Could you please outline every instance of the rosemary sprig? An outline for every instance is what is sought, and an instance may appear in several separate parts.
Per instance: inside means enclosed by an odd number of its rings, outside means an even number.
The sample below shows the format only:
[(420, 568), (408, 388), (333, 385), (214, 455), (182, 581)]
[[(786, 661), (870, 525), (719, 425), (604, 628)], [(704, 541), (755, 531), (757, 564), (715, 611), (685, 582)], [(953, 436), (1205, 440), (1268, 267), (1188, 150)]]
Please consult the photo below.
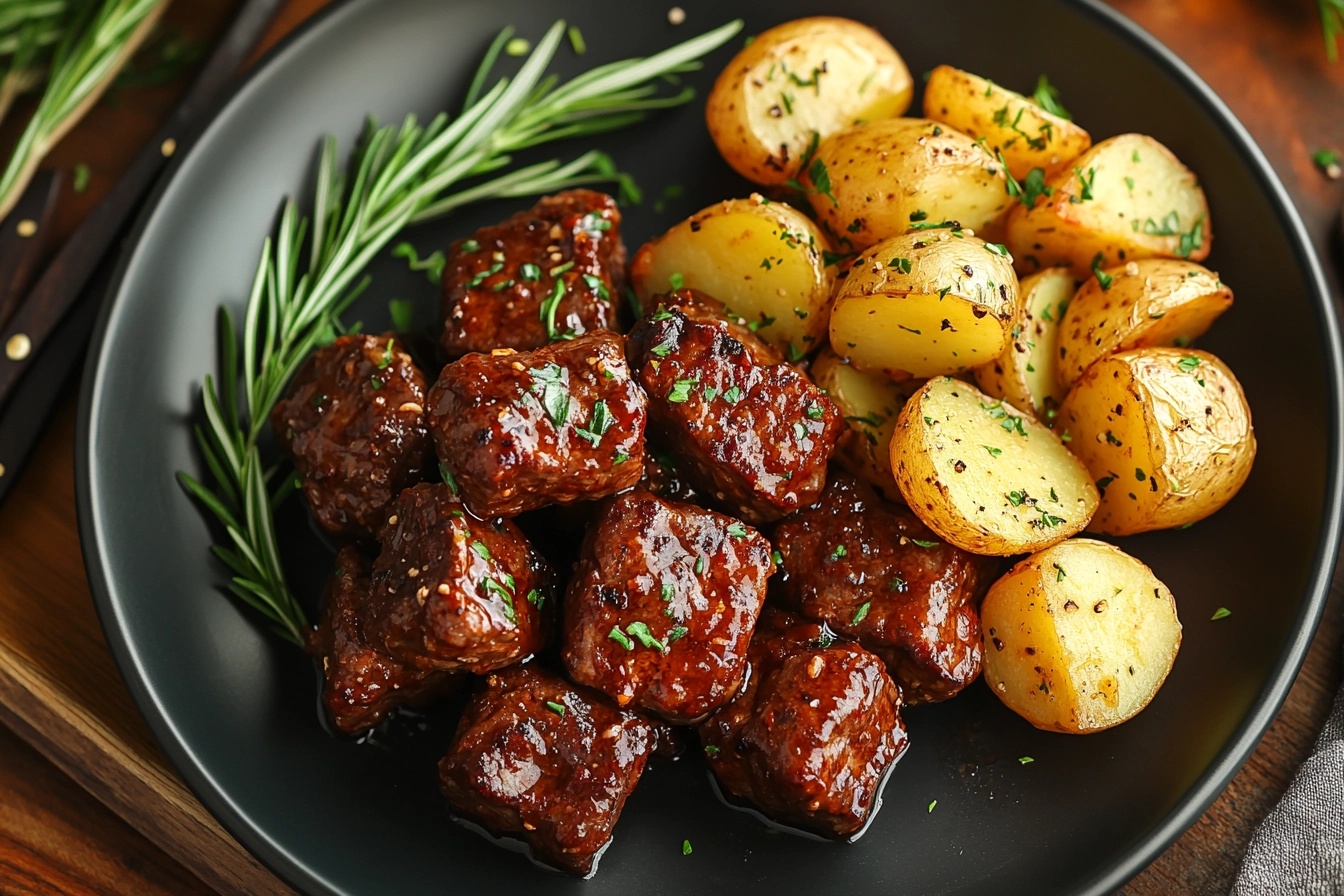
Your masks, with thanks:
[[(0, 174), (0, 218), (4, 217), (17, 200), (46, 153), (81, 117), (98, 98), (149, 31), (167, 4), (167, 0), (87, 0), (77, 6), (77, 13), (53, 48), (48, 81), (33, 115), (18, 139), (8, 163)], [(38, 45), (30, 32), (28, 51), (35, 54)]]
[(74, 16), (65, 0), (11, 0), (0, 3), (0, 122), (4, 119), (14, 100), (41, 83), (53, 48)]
[(567, 30), (562, 20), (552, 25), (513, 78), (501, 78), (487, 89), (493, 67), (514, 31), (505, 28), (489, 48), (470, 86), (465, 107), (454, 120), (442, 114), (423, 125), (410, 115), (399, 125), (378, 126), (371, 120), (346, 166), (339, 165), (335, 138), (322, 142), (312, 219), (302, 216), (292, 200), (285, 202), (275, 237), (266, 239), (245, 312), (241, 344), (228, 308), (220, 308), (221, 351), (220, 380), (205, 376), (201, 398), (207, 424), (195, 433), (212, 485), (179, 471), (179, 480), (223, 525), (229, 541), (212, 549), (232, 571), (231, 592), (272, 622), (278, 635), (301, 645), (309, 624), (286, 581), (277, 543), (272, 513), (294, 488), (292, 477), (264, 459), (260, 444), (270, 414), (293, 375), (314, 349), (332, 340), (340, 328), (339, 317), (368, 282), (363, 273), (369, 262), (410, 224), (441, 216), (467, 203), (484, 199), (527, 196), (620, 177), (609, 157), (591, 150), (567, 163), (552, 160), (508, 171), (512, 152), (566, 138), (590, 136), (633, 124), (651, 111), (688, 101), (690, 90), (660, 96), (658, 86), (664, 76), (686, 70), (738, 32), (742, 22), (731, 23), (645, 59), (631, 59), (600, 66), (563, 84), (545, 72)]

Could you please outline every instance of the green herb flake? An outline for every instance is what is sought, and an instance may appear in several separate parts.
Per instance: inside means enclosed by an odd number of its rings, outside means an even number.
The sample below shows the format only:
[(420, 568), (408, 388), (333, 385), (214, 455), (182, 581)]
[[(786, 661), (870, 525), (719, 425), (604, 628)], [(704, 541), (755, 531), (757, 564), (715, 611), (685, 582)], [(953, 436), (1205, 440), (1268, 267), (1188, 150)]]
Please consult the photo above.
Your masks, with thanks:
[(1202, 363), (1198, 357), (1191, 356), (1187, 356), (1180, 359), (1177, 365), (1181, 371), (1188, 373), (1192, 372)]
[(832, 186), (828, 170), (824, 160), (815, 157), (808, 168), (808, 174), (816, 193), (830, 199), (834, 207), (839, 207), (839, 203), (832, 191)]
[(927, 812), (931, 814), (934, 810), (938, 802), (936, 798), (929, 803), (927, 808)]
[(831, 560), (837, 560), (846, 557), (848, 553), (846, 547), (842, 544), (837, 544), (829, 556)]
[(566, 713), (566, 708), (563, 704), (551, 701), (546, 701), (545, 706), (559, 717), (563, 718)]
[(908, 275), (911, 271), (911, 263), (909, 258), (903, 257), (895, 257), (890, 260), (887, 266), (894, 269), (900, 273)]
[(608, 638), (615, 641), (627, 651), (633, 650), (634, 644), (618, 626), (614, 626), (608, 634)]
[(1077, 167), (1073, 167), (1074, 174), (1079, 184), (1079, 192), (1069, 197), (1071, 203), (1079, 204), (1094, 199), (1093, 192), (1096, 168), (1089, 168), (1086, 175)]
[(600, 399), (594, 404), (587, 428), (575, 427), (575, 433), (595, 447), (599, 444), (602, 436), (611, 426), (615, 422), (610, 414), (605, 400)]
[(580, 30), (577, 26), (570, 26), (567, 30), (567, 36), (571, 46), (575, 54), (580, 56), (586, 54), (586, 43)]
[(1329, 179), (1336, 180), (1344, 175), (1344, 171), (1341, 167), (1341, 155), (1333, 149), (1326, 148), (1315, 151), (1312, 156), (1313, 163)]
[[(410, 271), (424, 271), (431, 283), (438, 284), (442, 279), (442, 275), (446, 262), (446, 257), (442, 251), (436, 251), (423, 259), (419, 257), (416, 248), (411, 243), (403, 241), (395, 246), (392, 253), (394, 257), (403, 258), (407, 260)], [(496, 273), (503, 268), (501, 264), (492, 268), (491, 273)], [(478, 286), (480, 282), (472, 282), (472, 286)], [(480, 274), (476, 275), (483, 279)]]
[(922, 548), (928, 549), (936, 546), (939, 542), (935, 540), (910, 539), (911, 542)]
[(1002, 449), (987, 445), (983, 445), (979, 446), (983, 448), (989, 453), (992, 458), (998, 458), (1002, 453)]
[(865, 619), (869, 612), (871, 606), (871, 602), (864, 602), (857, 610), (852, 618), (851, 625), (857, 626)]
[(505, 43), (504, 50), (505, 54), (512, 57), (520, 57), (526, 55), (531, 49), (531, 42), (523, 38), (512, 38)]
[(535, 608), (539, 609), (544, 605), (545, 599), (545, 594), (538, 589), (534, 588), (527, 593), (526, 598), (527, 602)]
[(1211, 615), (1211, 621), (1216, 621), (1231, 616), (1231, 611), (1225, 607), (1220, 607)]
[(82, 194), (88, 187), (91, 177), (91, 172), (89, 166), (83, 163), (77, 163), (73, 169), (73, 173), (72, 188), (76, 194)]
[(666, 643), (670, 645), (684, 637), (690, 632), (686, 626), (678, 625), (672, 628), (669, 632), (666, 639)]
[(1032, 764), (1035, 761), (1033, 757), (1029, 756), (1020, 756), (1017, 761), (1022, 765)]
[(456, 497), (459, 493), (459, 488), (452, 473), (441, 460), (438, 465), (439, 472), (442, 480), (449, 488), (452, 494)]
[(692, 845), (688, 839), (684, 839), (682, 845), (682, 855), (692, 855)]
[(693, 379), (678, 379), (674, 383), (667, 397), (667, 401), (675, 403), (685, 403), (689, 398), (693, 388), (698, 382)]
[(735, 521), (727, 527), (727, 533), (732, 537), (740, 539), (745, 539), (748, 535), (747, 529), (743, 523)]
[(541, 276), (541, 268), (534, 263), (528, 262), (519, 266), (519, 275), (524, 281), (533, 282), (539, 281)]
[(568, 422), (570, 403), (570, 395), (568, 389), (568, 379), (566, 371), (557, 364), (551, 362), (540, 368), (530, 368), (528, 372), (533, 382), (530, 392), (535, 396), (539, 397), (546, 414), (557, 428), (565, 426)]
[(1112, 284), (1114, 277), (1102, 270), (1101, 266), (1105, 260), (1105, 254), (1099, 251), (1093, 258), (1091, 267), (1100, 287), (1104, 291), (1108, 291)]
[(384, 385), (383, 380), (376, 376), (370, 377), (370, 384), (373, 389), (378, 390), (382, 389)]
[(784, 557), (781, 552), (777, 550), (773, 550), (771, 555), (772, 561), (776, 567), (782, 567), (784, 563)]
[(814, 420), (822, 420), (825, 416), (823, 408), (820, 405), (814, 404), (808, 407), (805, 412), (808, 418)]
[(705, 568), (705, 559), (703, 555), (697, 555), (693, 566), (693, 570), (696, 575), (702, 574)]
[(654, 649), (663, 653), (666, 649), (662, 641), (654, 637), (646, 624), (640, 620), (627, 624), (625, 631), (631, 636), (637, 639), (644, 647)]
[(743, 392), (738, 386), (734, 385), (723, 392), (723, 399), (731, 404), (735, 404), (741, 400), (743, 396)]
[(482, 541), (474, 540), (470, 548), (482, 559), (487, 561), (491, 560), (491, 554), (487, 546)]
[(909, 222), (918, 222), (926, 220), (928, 216), (926, 211), (922, 210), (916, 210), (910, 213), (909, 218)]
[(413, 304), (410, 300), (402, 299), (393, 299), (388, 301), (388, 307), (393, 329), (398, 332), (407, 332), (413, 329)]
[(1038, 78), (1035, 89), (1031, 98), (1035, 104), (1045, 111), (1065, 120), (1072, 120), (1071, 114), (1059, 101), (1059, 92), (1050, 82), (1046, 74), (1041, 74)]
[(1058, 563), (1051, 564), (1056, 571), (1056, 582), (1062, 582), (1067, 576), (1065, 571)]
[(679, 272), (674, 272), (669, 275), (668, 281), (670, 289), (674, 291), (682, 289), (685, 287), (685, 279), (683, 274)]
[(610, 293), (605, 284), (600, 277), (592, 274), (584, 273), (580, 277), (590, 291), (604, 301), (610, 300)]

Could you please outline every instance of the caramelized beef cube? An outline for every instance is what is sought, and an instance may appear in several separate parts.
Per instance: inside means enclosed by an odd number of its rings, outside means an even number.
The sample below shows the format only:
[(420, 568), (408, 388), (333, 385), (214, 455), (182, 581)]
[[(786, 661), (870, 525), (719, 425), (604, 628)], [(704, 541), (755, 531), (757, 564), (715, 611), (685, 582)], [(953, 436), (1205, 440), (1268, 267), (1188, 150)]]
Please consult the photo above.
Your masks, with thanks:
[(419, 481), (432, 455), (425, 415), (427, 385), (410, 356), (393, 336), (347, 335), (314, 352), (272, 413), (271, 422), (280, 443), (292, 459), (315, 517), (325, 531), (340, 538), (352, 539), (372, 537), (385, 518), (389, 506), (403, 489)]
[(334, 727), (344, 733), (351, 734), (376, 725), (394, 708), (401, 705), (419, 707), (429, 703), (451, 690), (461, 677), (452, 673), (417, 669), (371, 648), (364, 637), (359, 617), (361, 607), (368, 601), (370, 589), (370, 563), (358, 548), (348, 545), (337, 554), (335, 572), (326, 588), (317, 627), (310, 637), (310, 651), (321, 660), (324, 681), (321, 700)]
[(742, 692), (697, 728), (709, 763), (725, 791), (747, 800), (777, 821), (828, 837), (843, 838), (860, 833), (869, 820), (886, 775), (909, 743), (900, 715), (901, 693), (878, 657), (854, 643), (838, 640), (825, 628), (771, 609), (763, 617), (750, 646), (748, 681)]
[(565, 596), (563, 650), (566, 668), (573, 679), (614, 696), (619, 705), (640, 708), (674, 722), (693, 722), (720, 706), (738, 691), (745, 673), (747, 646), (762, 605), (773, 566), (769, 543), (753, 529), (729, 517), (687, 504), (666, 502), (640, 489), (612, 499), (588, 533), (580, 561)]
[(646, 444), (646, 448), (643, 474), (638, 485), (664, 500), (692, 503), (701, 503), (700, 496), (682, 471), (676, 459), (669, 453)]
[(543, 607), (550, 601), (553, 588), (547, 565), (512, 522), (499, 519), (484, 521), (469, 515), (447, 484), (421, 484), (404, 492), (394, 504), (381, 534), (382, 549), (372, 569), (370, 597), (359, 617), (371, 646), (417, 668), (483, 673), (526, 659), (544, 644)]
[(517, 834), (530, 845), (534, 858), (579, 876), (591, 874), (656, 742), (651, 725), (634, 713), (623, 711), (595, 692), (571, 685), (555, 674), (529, 664), (490, 674), (481, 690), (471, 698), (460, 721), (452, 747), (439, 764), (440, 783), (449, 802), (462, 814), (498, 834)]
[(639, 481), (643, 465), (647, 399), (630, 377), (622, 336), (605, 330), (522, 354), (508, 351), (468, 355), (445, 366), (429, 397), (429, 421), (439, 458), (461, 487), (465, 503), (477, 516), (511, 516), (545, 506), (601, 498), (631, 487)]
[(482, 228), (471, 238), (451, 244), (444, 270), (441, 309), (444, 325), (440, 341), (450, 357), (500, 348), (527, 350), (539, 348), (561, 334), (578, 335), (616, 325), (617, 301), (624, 286), (625, 249), (620, 240), (620, 214), (614, 199), (602, 193), (578, 189), (543, 198), (532, 209), (516, 214), (497, 226)]
[(653, 314), (639, 322), (630, 335), (628, 351), (637, 379), (649, 396), (650, 427), (678, 458), (690, 483), (737, 516), (754, 523), (768, 522), (815, 501), (824, 486), (827, 462), (835, 447), (843, 425), (838, 408), (801, 371), (785, 363), (760, 363), (770, 352), (749, 331), (732, 329), (727, 322), (704, 313), (709, 299), (685, 289), (669, 295)]
[(781, 604), (856, 640), (884, 659), (909, 705), (950, 699), (978, 676), (981, 668), (982, 642), (978, 604), (993, 574), (992, 562), (942, 542), (906, 508), (886, 504), (850, 475), (835, 472), (819, 502), (777, 524), (774, 544), (782, 557), (781, 574), (772, 594)]

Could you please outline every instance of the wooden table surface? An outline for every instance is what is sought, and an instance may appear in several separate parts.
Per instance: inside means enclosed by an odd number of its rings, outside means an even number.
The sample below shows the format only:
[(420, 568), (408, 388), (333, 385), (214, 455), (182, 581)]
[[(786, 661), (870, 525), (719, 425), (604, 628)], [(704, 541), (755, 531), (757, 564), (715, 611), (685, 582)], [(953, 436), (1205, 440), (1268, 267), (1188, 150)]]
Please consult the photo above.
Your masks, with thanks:
[[(1112, 0), (1113, 5), (1157, 36), (1207, 80), (1250, 130), (1287, 186), (1325, 262), (1335, 293), (1339, 294), (1338, 214), (1344, 197), (1344, 181), (1329, 182), (1313, 167), (1311, 152), (1326, 145), (1344, 149), (1344, 64), (1326, 63), (1312, 0)], [(84, 790), (14, 733), (0, 727), (0, 894), (205, 894), (213, 890)], [(1344, 575), (1337, 574), (1322, 626), (1284, 708), (1250, 760), (1208, 812), (1172, 847), (1123, 889), (1134, 896), (1226, 893), (1255, 824), (1269, 811), (1313, 743), (1340, 683), (1344, 614)], [(22, 597), (24, 605), (41, 604), (57, 588), (89, 617), (58, 622), (100, 639), (78, 552), (72, 467), (75, 393), (71, 387), (23, 484), (0, 511), (0, 597)], [(180, 85), (124, 89), (103, 102), (57, 150), (50, 163), (67, 171), (77, 162), (91, 166), (91, 186), (79, 196), (66, 188), (54, 227), (67, 233), (113, 181), (171, 104)], [(165, 21), (191, 40), (210, 41), (234, 7), (232, 0), (193, 0), (172, 5)], [(267, 46), (324, 4), (325, 0), (289, 0), (265, 40)], [(109, 680), (106, 699), (130, 705), (120, 681)], [(6, 716), (24, 739), (42, 742), (32, 729)], [(148, 731), (135, 719), (133, 736), (148, 744)], [(0, 129), (0, 147), (8, 146), (13, 128)]]

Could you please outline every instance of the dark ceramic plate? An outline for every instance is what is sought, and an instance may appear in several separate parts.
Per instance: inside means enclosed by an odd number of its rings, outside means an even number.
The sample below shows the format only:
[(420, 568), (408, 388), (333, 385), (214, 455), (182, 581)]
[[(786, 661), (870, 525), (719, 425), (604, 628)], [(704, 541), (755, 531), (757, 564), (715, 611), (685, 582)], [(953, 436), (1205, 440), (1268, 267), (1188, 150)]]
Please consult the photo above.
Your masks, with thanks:
[[(1286, 695), (1321, 612), (1340, 528), (1340, 344), (1317, 264), (1283, 190), (1248, 136), (1205, 85), (1147, 36), (1098, 4), (1044, 0), (1021, 2), (679, 0), (689, 15), (679, 29), (667, 24), (666, 5), (614, 0), (566, 4), (524, 0), (354, 0), (326, 13), (257, 69), (175, 164), (138, 228), (101, 327), (84, 389), (78, 465), (82, 528), (90, 578), (110, 645), (139, 707), (181, 774), (230, 831), (286, 880), (311, 893), (673, 893), (729, 886), (748, 892), (1103, 893), (1129, 879), (1198, 817), (1246, 758)], [(1253, 408), (1260, 451), (1253, 476), (1229, 508), (1191, 529), (1128, 539), (1124, 547), (1150, 564), (1178, 597), (1185, 642), (1169, 681), (1146, 712), (1116, 730), (1084, 738), (1044, 734), (1010, 713), (980, 684), (951, 703), (908, 712), (912, 746), (888, 783), (884, 808), (860, 843), (836, 846), (783, 835), (716, 802), (698, 757), (652, 768), (631, 800), (596, 879), (584, 884), (538, 868), (453, 823), (437, 791), (433, 763), (452, 730), (443, 718), (394, 730), (380, 743), (355, 744), (328, 736), (317, 720), (313, 670), (299, 651), (274, 639), (222, 592), (223, 570), (209, 555), (211, 532), (172, 474), (201, 468), (190, 435), (202, 376), (214, 366), (217, 305), (240, 307), (281, 197), (309, 184), (318, 138), (330, 131), (349, 143), (368, 111), (384, 120), (456, 107), (475, 63), (498, 27), (512, 23), (533, 39), (562, 11), (581, 27), (590, 51), (581, 60), (565, 49), (557, 65), (567, 73), (613, 58), (647, 53), (740, 15), (748, 33), (822, 10), (870, 22), (891, 38), (916, 74), (946, 61), (1020, 88), (1047, 71), (1076, 115), (1096, 136), (1135, 130), (1155, 135), (1198, 173), (1209, 197), (1217, 236), (1211, 263), (1236, 290), (1237, 304), (1202, 343), (1237, 370)], [(749, 191), (715, 155), (696, 104), (602, 143), (650, 194), (626, 219), (631, 246), (708, 202)], [(386, 325), (385, 299), (412, 296), (428, 324), (437, 291), (398, 260), (375, 263), (370, 299), (353, 314), (373, 330)], [(282, 529), (293, 582), (311, 606), (330, 561), (298, 512)], [(509, 212), (509, 206), (475, 208), (411, 235), (424, 251)], [(704, 89), (736, 48), (735, 41), (693, 79)], [(674, 183), (686, 189), (659, 212), (653, 202)], [(1221, 605), (1232, 617), (1209, 621)]]

